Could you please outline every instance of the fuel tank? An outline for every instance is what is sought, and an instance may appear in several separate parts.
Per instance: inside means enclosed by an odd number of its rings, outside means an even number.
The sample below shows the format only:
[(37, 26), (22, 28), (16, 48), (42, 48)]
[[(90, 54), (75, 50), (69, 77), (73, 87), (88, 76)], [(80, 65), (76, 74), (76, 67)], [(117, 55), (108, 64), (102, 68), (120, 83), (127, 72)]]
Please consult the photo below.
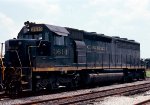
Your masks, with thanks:
[(121, 81), (123, 78), (124, 74), (122, 73), (93, 73), (91, 74), (87, 74), (85, 84), (96, 84), (103, 83), (111, 81), (111, 82), (116, 81), (114, 82)]

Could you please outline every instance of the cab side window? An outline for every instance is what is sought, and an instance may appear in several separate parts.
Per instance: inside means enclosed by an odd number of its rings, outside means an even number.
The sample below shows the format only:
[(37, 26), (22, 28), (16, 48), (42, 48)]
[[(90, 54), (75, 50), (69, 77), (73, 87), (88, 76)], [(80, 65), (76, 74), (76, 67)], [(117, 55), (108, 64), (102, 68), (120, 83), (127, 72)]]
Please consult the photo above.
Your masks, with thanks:
[(47, 32), (45, 32), (45, 36), (44, 40), (47, 41), (51, 41), (50, 38), (50, 34)]
[(60, 36), (56, 35), (58, 36), (54, 36), (54, 44), (57, 45), (65, 45), (65, 40), (64, 36)]

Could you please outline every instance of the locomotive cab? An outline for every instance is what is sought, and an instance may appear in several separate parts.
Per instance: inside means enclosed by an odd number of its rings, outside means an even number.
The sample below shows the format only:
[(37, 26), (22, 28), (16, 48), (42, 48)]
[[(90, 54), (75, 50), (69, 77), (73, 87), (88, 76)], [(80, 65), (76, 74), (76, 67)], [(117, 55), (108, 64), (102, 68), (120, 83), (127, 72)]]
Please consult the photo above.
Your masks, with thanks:
[(69, 44), (68, 37), (67, 37), (69, 33), (64, 27), (55, 26), (51, 25), (43, 24), (38, 24), (30, 23), (26, 22), (25, 25), (19, 33), (17, 38), (20, 39), (34, 39), (41, 40), (41, 42), (40, 42), (36, 52), (36, 70), (39, 71), (44, 71), (40, 69), (42, 68), (48, 69), (50, 68), (48, 67), (52, 67), (56, 65), (67, 65), (69, 61), (68, 59), (69, 53)]

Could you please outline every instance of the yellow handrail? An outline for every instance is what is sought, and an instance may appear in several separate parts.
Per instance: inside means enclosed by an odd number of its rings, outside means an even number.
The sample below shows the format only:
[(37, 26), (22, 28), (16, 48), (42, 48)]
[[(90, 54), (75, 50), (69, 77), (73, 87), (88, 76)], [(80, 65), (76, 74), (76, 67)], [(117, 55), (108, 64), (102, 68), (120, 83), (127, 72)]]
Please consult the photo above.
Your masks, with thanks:
[(3, 61), (3, 54), (2, 56), (3, 52), (3, 47), (4, 43), (1, 43), (1, 57), (0, 55), (1, 64), (2, 68), (1, 66), (2, 74), (2, 80), (4, 80), (4, 71), (5, 69)]
[(35, 48), (33, 47), (37, 48), (40, 47), (42, 40), (40, 40), (40, 42), (38, 46), (28, 46), (28, 53), (29, 57), (30, 67), (32, 68), (30, 55), (29, 48)]

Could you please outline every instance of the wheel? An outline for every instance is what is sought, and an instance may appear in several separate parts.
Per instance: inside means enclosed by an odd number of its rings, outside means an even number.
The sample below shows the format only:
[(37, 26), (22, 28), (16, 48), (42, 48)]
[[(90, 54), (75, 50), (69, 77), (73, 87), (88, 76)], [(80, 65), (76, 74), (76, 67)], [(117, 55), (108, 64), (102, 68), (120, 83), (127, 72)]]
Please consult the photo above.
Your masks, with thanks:
[(3, 91), (4, 87), (3, 88), (3, 84), (0, 84), (0, 91)]

